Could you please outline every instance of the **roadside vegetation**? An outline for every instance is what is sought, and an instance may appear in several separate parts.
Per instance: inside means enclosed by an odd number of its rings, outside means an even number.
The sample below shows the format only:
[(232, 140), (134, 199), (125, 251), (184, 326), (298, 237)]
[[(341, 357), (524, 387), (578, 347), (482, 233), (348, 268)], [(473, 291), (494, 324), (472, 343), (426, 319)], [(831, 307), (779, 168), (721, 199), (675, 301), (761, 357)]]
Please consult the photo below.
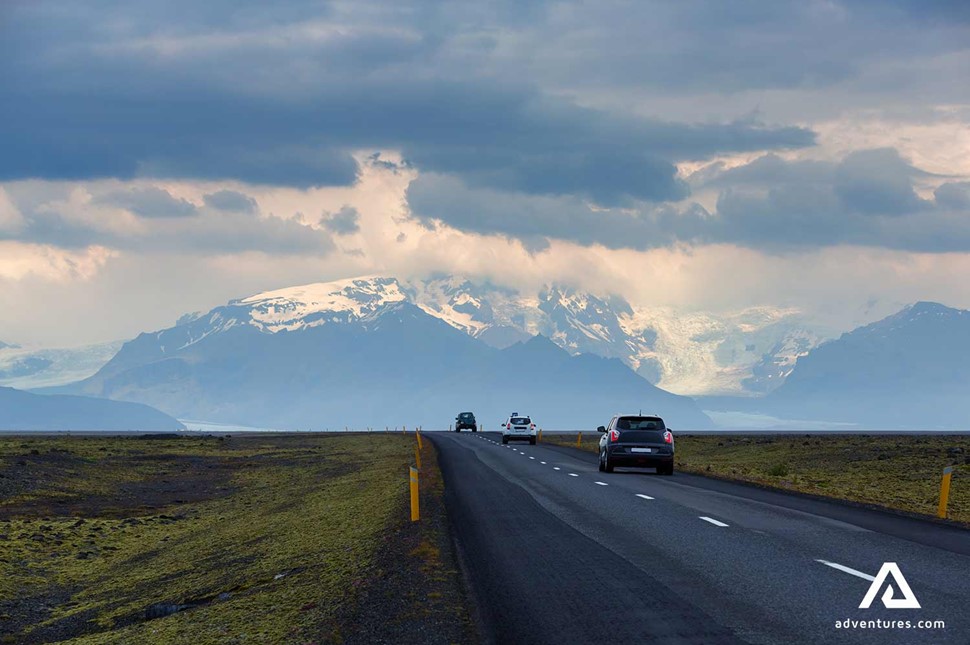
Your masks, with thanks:
[[(940, 482), (944, 466), (954, 466), (949, 502), (949, 519), (970, 525), (970, 437), (950, 435), (746, 435), (685, 435), (676, 436), (676, 466), (678, 470), (877, 506), (920, 515), (935, 516), (939, 500)], [(544, 435), (543, 442), (577, 446), (577, 434), (549, 434)], [(598, 451), (599, 433), (583, 433), (581, 447), (594, 453)]]
[(317, 435), (205, 437), (0, 437), (0, 642), (145, 643), (278, 643), (369, 642), (359, 631), (367, 627), (371, 637), (427, 634), (426, 642), (467, 641), (470, 633), (458, 576), (452, 563), (433, 446), (424, 444), (426, 520), (416, 525), (408, 522), (407, 467), (414, 462), (414, 435)]

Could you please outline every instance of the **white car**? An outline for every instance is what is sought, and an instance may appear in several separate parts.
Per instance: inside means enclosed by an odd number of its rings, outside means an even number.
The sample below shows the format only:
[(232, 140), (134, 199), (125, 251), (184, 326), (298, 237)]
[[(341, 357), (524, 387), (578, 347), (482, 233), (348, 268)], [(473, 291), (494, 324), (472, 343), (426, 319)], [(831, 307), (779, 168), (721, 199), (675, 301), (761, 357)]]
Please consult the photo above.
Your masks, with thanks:
[(536, 441), (537, 431), (536, 426), (528, 415), (522, 415), (518, 413), (512, 413), (504, 424), (502, 431), (503, 435), (502, 440), (503, 444), (508, 444), (510, 440), (528, 440), (530, 444), (535, 445)]

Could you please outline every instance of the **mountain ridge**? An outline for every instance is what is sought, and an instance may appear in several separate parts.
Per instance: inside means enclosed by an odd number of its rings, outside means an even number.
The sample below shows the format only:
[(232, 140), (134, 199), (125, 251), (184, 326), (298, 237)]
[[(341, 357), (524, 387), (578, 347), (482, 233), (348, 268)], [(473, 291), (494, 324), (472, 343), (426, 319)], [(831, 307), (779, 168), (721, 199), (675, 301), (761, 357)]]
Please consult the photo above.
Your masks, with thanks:
[[(341, 310), (341, 316), (324, 307), (300, 309), (301, 321), (292, 319), (296, 308), (273, 297), (235, 300), (169, 329), (138, 335), (94, 376), (62, 391), (144, 402), (179, 417), (274, 427), (341, 426), (366, 422), (372, 425), (440, 424), (460, 409), (476, 403), (488, 418), (506, 415), (512, 398), (532, 400), (535, 413), (552, 425), (573, 428), (601, 422), (600, 415), (632, 398), (624, 407), (656, 400), (690, 427), (708, 427), (711, 423), (692, 400), (664, 392), (638, 377), (619, 361), (602, 363), (570, 355), (548, 339), (534, 338), (500, 350), (484, 343), (398, 296), (397, 289), (388, 283), (380, 294), (364, 288), (368, 307)], [(310, 305), (329, 300), (310, 295), (299, 302)], [(257, 304), (256, 316), (239, 304)], [(362, 285), (344, 285), (356, 294)], [(595, 368), (587, 375), (583, 361)]]
[(170, 416), (143, 404), (67, 395), (40, 395), (0, 386), (0, 430), (11, 431), (174, 431), (186, 429), (183, 424)]

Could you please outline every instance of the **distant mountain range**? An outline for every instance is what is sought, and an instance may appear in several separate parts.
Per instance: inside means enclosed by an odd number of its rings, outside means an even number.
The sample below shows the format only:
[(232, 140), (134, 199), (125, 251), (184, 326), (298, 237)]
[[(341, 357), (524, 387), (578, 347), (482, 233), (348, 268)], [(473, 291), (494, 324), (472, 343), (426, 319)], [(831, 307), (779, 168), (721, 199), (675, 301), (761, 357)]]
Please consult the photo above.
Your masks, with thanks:
[[(557, 285), (548, 286), (535, 295), (527, 295), (485, 283), (476, 283), (459, 276), (404, 282), (393, 278), (365, 277), (352, 280), (360, 298), (369, 293), (370, 305), (407, 301), (451, 326), (499, 349), (542, 334), (573, 355), (584, 353), (619, 359), (651, 383), (681, 394), (725, 394), (760, 395), (781, 385), (797, 358), (836, 332), (812, 323), (793, 308), (756, 307), (728, 313), (677, 312), (665, 307), (634, 307), (618, 296), (593, 294)], [(284, 289), (255, 296), (239, 303), (260, 301), (277, 312), (291, 312), (292, 316), (274, 323), (278, 329), (319, 325), (344, 311), (345, 302), (329, 294), (338, 293), (351, 281), (339, 281)]]
[(126, 431), (130, 430), (149, 431), (172, 431), (184, 429), (183, 425), (175, 419), (145, 405), (74, 396), (38, 395), (0, 386), (0, 430), (9, 431)]
[[(933, 303), (917, 303), (887, 318), (824, 342), (827, 332), (801, 324), (797, 312), (765, 307), (718, 318), (638, 310), (616, 297), (600, 297), (551, 286), (534, 298), (452, 277), (407, 283), (392, 278), (368, 277), (277, 290), (234, 301), (203, 314), (185, 315), (173, 328), (142, 335), (127, 344), (93, 376), (53, 391), (144, 402), (181, 418), (270, 427), (329, 427), (415, 424), (440, 425), (462, 408), (472, 409), (494, 424), (512, 410), (528, 410), (550, 428), (586, 427), (619, 410), (643, 409), (667, 415), (673, 427), (698, 428), (710, 423), (698, 407), (721, 413), (759, 416), (758, 423), (797, 428), (809, 421), (869, 428), (968, 428), (970, 421), (965, 393), (970, 385), (970, 313)], [(700, 406), (648, 383), (659, 378), (659, 383), (745, 395), (700, 397)]]
[[(388, 278), (356, 278), (374, 286), (374, 302), (406, 301), (467, 334), (500, 349), (542, 333), (571, 354), (588, 353), (619, 359), (654, 385), (681, 394), (699, 394), (761, 395), (781, 385), (797, 358), (836, 332), (812, 323), (795, 309), (765, 306), (724, 313), (684, 312), (662, 307), (634, 307), (618, 296), (588, 293), (553, 284), (534, 294), (524, 294), (485, 283), (454, 276), (404, 282)], [(23, 389), (36, 389), (69, 383), (91, 376), (119, 350), (122, 342), (70, 349), (0, 349), (0, 384)], [(257, 299), (274, 293), (281, 303), (292, 302), (305, 316), (296, 315), (291, 325), (317, 325), (316, 315), (340, 310), (340, 303), (330, 303), (324, 294), (340, 291), (345, 280), (260, 294)]]
[(0, 342), (0, 385), (21, 389), (30, 389), (54, 386), (74, 382), (92, 375), (117, 353), (123, 343), (119, 341), (72, 348), (54, 348), (34, 349)]
[(781, 384), (797, 359), (826, 338), (833, 337), (834, 331), (810, 322), (796, 309), (758, 307), (720, 314), (676, 311), (666, 307), (634, 307), (619, 296), (587, 293), (559, 285), (550, 285), (533, 297), (456, 277), (446, 277), (401, 285), (402, 292), (426, 312), (494, 346), (501, 347), (541, 333), (572, 354), (586, 353), (618, 358), (650, 382), (680, 394), (764, 394)]
[(872, 428), (970, 428), (970, 311), (949, 308), (937, 303), (919, 302), (887, 318), (855, 330), (815, 348), (799, 359), (784, 384), (756, 405), (774, 415), (797, 419), (823, 419), (860, 424)]
[(542, 336), (501, 348), (483, 342), (484, 325), (468, 331), (478, 319), (466, 310), (481, 311), (482, 302), (449, 302), (448, 317), (432, 315), (411, 290), (392, 278), (364, 278), (274, 291), (231, 302), (206, 313), (183, 317), (174, 328), (143, 335), (128, 343), (96, 375), (59, 391), (148, 403), (181, 418), (275, 427), (320, 428), (360, 424), (441, 426), (462, 410), (474, 410), (485, 425), (495, 427), (511, 411), (530, 412), (546, 428), (594, 428), (618, 410), (647, 410), (665, 415), (672, 427), (701, 428), (711, 423), (691, 399), (670, 394), (640, 378), (619, 360), (584, 354), (573, 356)]

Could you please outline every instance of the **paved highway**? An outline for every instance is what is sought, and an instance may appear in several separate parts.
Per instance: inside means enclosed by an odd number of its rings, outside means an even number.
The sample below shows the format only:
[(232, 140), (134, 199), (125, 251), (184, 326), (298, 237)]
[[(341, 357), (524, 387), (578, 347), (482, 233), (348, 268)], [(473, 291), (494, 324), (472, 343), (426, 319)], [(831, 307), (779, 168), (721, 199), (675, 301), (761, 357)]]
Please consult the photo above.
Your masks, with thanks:
[[(593, 643), (604, 642), (717, 643), (970, 643), (970, 531), (839, 504), (803, 498), (684, 474), (662, 477), (647, 471), (618, 469), (614, 474), (598, 473), (596, 455), (551, 445), (503, 444), (494, 433), (427, 433), (437, 447), (446, 486), (446, 502), (475, 605), (488, 643)], [(922, 608), (887, 609), (883, 605), (884, 583), (870, 609), (858, 608), (884, 562), (896, 562)], [(837, 621), (909, 621), (913, 628), (836, 628)], [(919, 629), (917, 621), (945, 621), (945, 628)]]

